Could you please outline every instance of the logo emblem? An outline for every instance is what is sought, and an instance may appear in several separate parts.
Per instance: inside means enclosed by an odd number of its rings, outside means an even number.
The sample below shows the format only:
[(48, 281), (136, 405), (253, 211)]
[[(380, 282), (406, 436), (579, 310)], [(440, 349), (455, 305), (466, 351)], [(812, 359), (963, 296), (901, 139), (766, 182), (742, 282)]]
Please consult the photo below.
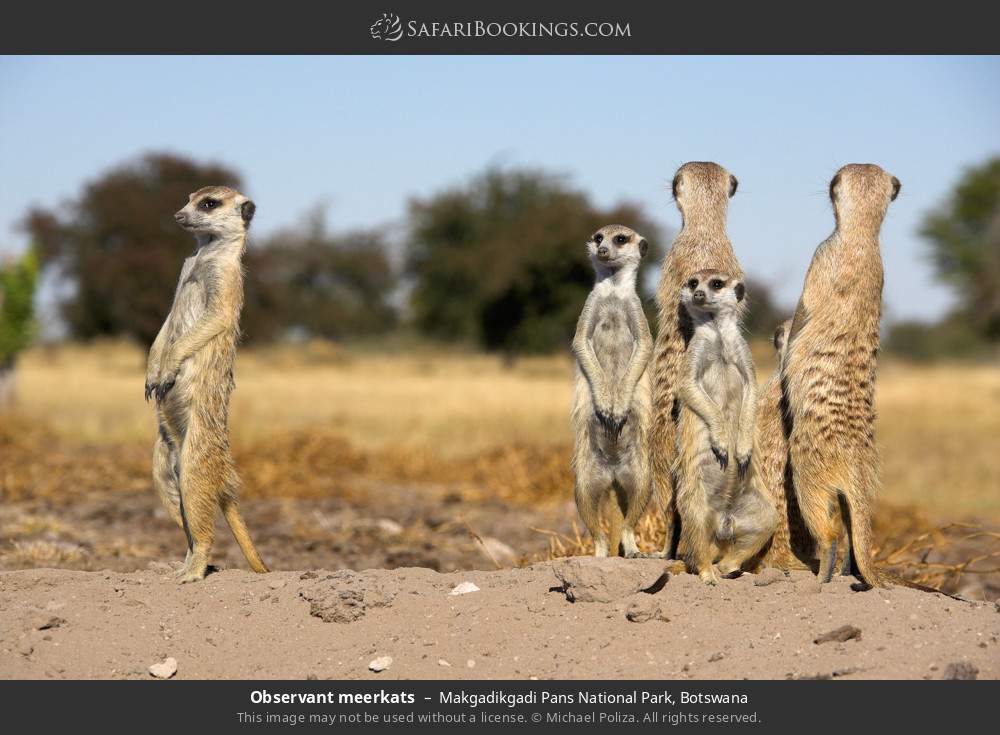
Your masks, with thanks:
[(370, 27), (370, 32), (373, 39), (392, 42), (397, 41), (403, 36), (403, 30), (401, 21), (398, 15), (391, 13), (383, 13), (381, 18)]

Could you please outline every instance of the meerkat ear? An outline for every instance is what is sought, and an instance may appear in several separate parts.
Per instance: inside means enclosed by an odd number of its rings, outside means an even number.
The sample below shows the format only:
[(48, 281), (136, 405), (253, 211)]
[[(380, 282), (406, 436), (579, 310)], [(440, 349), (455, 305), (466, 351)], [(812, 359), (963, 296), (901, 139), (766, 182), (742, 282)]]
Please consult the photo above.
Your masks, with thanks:
[(241, 206), (241, 216), (245, 225), (249, 225), (255, 214), (256, 207), (253, 201), (247, 199)]
[(773, 339), (772, 339), (775, 350), (780, 352), (783, 346), (785, 339), (785, 328), (783, 323), (777, 327), (773, 335)]
[(638, 246), (640, 257), (644, 257), (648, 251), (648, 243), (644, 237), (639, 241)]
[(743, 282), (739, 282), (735, 285), (734, 289), (738, 302), (742, 301), (745, 296), (745, 286)]
[(736, 177), (730, 174), (729, 179), (730, 177), (729, 197), (732, 198), (735, 194), (737, 190), (738, 186), (738, 181)]
[(901, 184), (899, 180), (894, 175), (892, 178), (892, 186), (893, 188), (891, 197), (891, 201), (894, 201), (897, 197), (899, 193), (901, 188)]
[(680, 175), (678, 174), (673, 178), (671, 188), (673, 198), (675, 199), (677, 198), (680, 186)]

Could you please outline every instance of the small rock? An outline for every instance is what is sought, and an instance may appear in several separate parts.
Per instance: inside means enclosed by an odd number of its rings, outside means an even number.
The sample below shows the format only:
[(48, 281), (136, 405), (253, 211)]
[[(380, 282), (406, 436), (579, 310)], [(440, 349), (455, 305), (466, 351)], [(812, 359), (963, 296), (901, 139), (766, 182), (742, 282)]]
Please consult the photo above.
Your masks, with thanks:
[(861, 640), (861, 630), (855, 626), (849, 625), (845, 625), (823, 634), (818, 637), (814, 640), (814, 644), (821, 644), (829, 642), (845, 642), (851, 640)]
[(66, 623), (66, 622), (63, 618), (56, 616), (42, 616), (34, 620), (33, 627), (37, 630), (45, 630), (57, 628)]
[(282, 588), (286, 586), (286, 581), (281, 579), (272, 579), (268, 584), (269, 588), (273, 590), (277, 590)]
[(708, 660), (710, 662), (717, 662), (723, 659), (725, 655), (720, 652), (716, 652), (711, 655)]
[(645, 590), (659, 589), (666, 581), (668, 574), (663, 561), (655, 560), (624, 559), (619, 557), (598, 558), (594, 557), (573, 557), (554, 562), (551, 569), (561, 584), (556, 589), (563, 592), (569, 602), (612, 602)]
[(450, 595), (454, 596), (477, 592), (481, 589), (472, 582), (467, 581), (459, 584), (451, 590)]
[(785, 573), (778, 569), (774, 568), (767, 568), (754, 578), (754, 585), (760, 587), (767, 586), (779, 582), (784, 582), (788, 580)]
[(475, 667), (476, 666), (476, 662), (472, 659), (468, 659), (467, 662), (467, 668), (471, 669)]
[(949, 664), (942, 675), (942, 679), (947, 680), (976, 680), (979, 672), (978, 668), (967, 662), (959, 662)]
[(625, 616), (628, 621), (636, 623), (643, 623), (651, 621), (669, 622), (669, 619), (663, 610), (658, 600), (652, 595), (641, 593), (632, 597), (625, 610)]
[(370, 670), (377, 673), (386, 670), (392, 665), (393, 661), (392, 656), (382, 656), (371, 661), (368, 666)]
[(34, 649), (32, 641), (26, 636), (20, 639), (17, 646), (17, 650), (19, 654), (26, 657), (30, 656)]
[(160, 679), (168, 679), (174, 676), (178, 668), (177, 660), (171, 656), (161, 662), (149, 666), (149, 673), (154, 677)]
[(446, 667), (451, 667), (451, 665), (448, 661), (443, 659), (439, 659), (437, 663), (438, 663), (439, 666)]

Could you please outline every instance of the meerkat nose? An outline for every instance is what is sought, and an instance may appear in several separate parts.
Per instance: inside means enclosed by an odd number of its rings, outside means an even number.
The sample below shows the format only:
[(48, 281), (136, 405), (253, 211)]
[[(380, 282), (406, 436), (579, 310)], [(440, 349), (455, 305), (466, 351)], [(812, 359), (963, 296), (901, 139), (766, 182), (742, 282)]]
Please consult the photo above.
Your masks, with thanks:
[(183, 223), (188, 219), (183, 211), (179, 211), (174, 214), (174, 218), (176, 222), (184, 224)]

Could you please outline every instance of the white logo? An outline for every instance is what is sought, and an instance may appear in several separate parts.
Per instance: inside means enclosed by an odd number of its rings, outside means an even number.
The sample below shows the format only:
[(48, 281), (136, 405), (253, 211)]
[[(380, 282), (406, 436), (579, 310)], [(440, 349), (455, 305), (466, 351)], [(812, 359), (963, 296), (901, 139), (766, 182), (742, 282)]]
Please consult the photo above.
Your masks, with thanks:
[(373, 39), (393, 42), (399, 40), (403, 34), (403, 30), (401, 21), (398, 15), (390, 13), (383, 13), (381, 18), (370, 27), (370, 32)]

